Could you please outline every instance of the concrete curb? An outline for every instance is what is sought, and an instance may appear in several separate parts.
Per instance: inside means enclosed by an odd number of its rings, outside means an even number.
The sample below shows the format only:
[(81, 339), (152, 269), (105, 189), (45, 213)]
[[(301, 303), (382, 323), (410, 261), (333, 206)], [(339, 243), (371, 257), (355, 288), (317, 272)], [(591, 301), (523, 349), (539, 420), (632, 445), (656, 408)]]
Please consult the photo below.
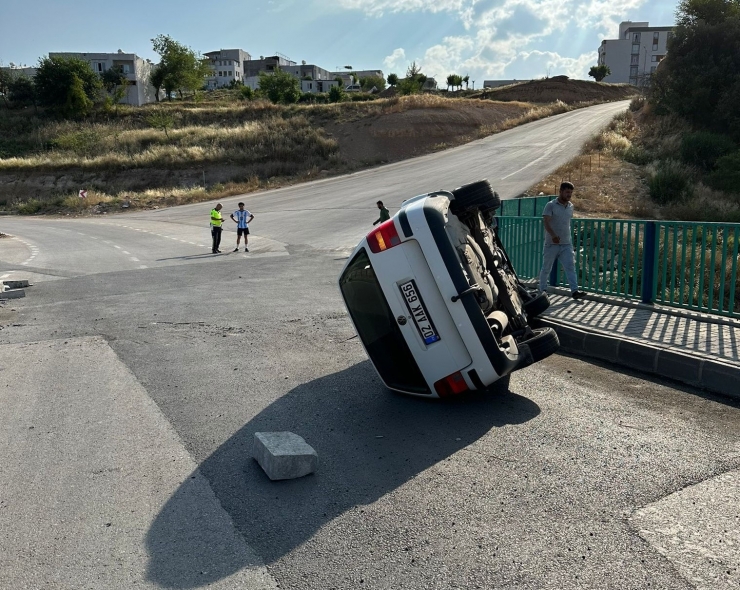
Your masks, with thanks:
[(647, 373), (677, 381), (736, 399), (740, 399), (740, 366), (733, 365), (716, 360), (694, 356), (674, 350), (655, 347), (645, 342), (612, 336), (599, 332), (581, 329), (547, 318), (537, 318), (535, 322), (538, 326), (552, 327), (558, 335), (562, 350), (577, 355), (595, 358)]

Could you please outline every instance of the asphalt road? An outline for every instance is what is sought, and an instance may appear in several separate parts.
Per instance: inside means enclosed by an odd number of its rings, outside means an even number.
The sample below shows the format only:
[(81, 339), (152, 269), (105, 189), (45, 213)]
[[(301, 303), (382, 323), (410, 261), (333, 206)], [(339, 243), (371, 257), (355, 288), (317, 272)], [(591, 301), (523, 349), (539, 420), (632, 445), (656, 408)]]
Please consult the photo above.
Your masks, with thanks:
[[(0, 588), (276, 588), (736, 588), (738, 581), (736, 496), (724, 494), (740, 468), (740, 406), (728, 400), (560, 355), (514, 374), (508, 391), (437, 404), (392, 394), (382, 388), (351, 328), (335, 285), (347, 251), (375, 218), (378, 195), (392, 205), (415, 193), (487, 177), (494, 183), (516, 167), (504, 154), (517, 151), (520, 167), (549, 149), (546, 139), (527, 152), (524, 142), (568, 131), (567, 149), (577, 150), (575, 131), (588, 136), (585, 110), (547, 121), (449, 152), (453, 165), (441, 154), (354, 175), (246, 198), (255, 215), (252, 253), (210, 256), (207, 239), (208, 205), (90, 219), (0, 219), (0, 230), (18, 237), (0, 240), (0, 274), (35, 279), (26, 299), (0, 306), (0, 552)], [(299, 480), (270, 483), (249, 455), (252, 434), (263, 430), (290, 430), (304, 437), (320, 454), (319, 472)], [(501, 194), (511, 196), (569, 156), (563, 143), (555, 155), (528, 168), (529, 180), (512, 181)], [(597, 107), (595, 125), (607, 118), (606, 107)]]

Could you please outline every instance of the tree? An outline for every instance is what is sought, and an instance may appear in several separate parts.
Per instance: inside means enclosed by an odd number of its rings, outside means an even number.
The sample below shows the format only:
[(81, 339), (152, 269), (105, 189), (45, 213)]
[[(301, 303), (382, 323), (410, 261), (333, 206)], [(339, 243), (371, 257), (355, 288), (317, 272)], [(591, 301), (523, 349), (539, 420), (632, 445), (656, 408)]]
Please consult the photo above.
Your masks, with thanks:
[(412, 63), (407, 70), (406, 77), (398, 83), (398, 89), (400, 95), (405, 95), (420, 93), (428, 77), (422, 73), (420, 67), (414, 61)]
[(12, 78), (7, 89), (8, 99), (12, 102), (18, 104), (36, 104), (36, 91), (33, 81), (27, 77), (22, 75)]
[(94, 72), (87, 62), (77, 58), (53, 57), (48, 57), (40, 60), (34, 82), (37, 97), (40, 103), (65, 113), (73, 112), (76, 117), (88, 112), (94, 102), (99, 100), (102, 83), (100, 76)]
[(659, 113), (668, 111), (679, 115), (698, 127), (729, 134), (740, 141), (740, 117), (737, 106), (740, 102), (740, 0), (682, 0), (677, 11), (678, 26), (668, 44), (667, 56), (655, 73), (650, 98)]
[(346, 101), (347, 95), (342, 86), (340, 85), (338, 86), (332, 86), (330, 89), (328, 94), (329, 102), (333, 103)]
[(468, 90), (468, 86), (470, 78), (469, 75), (466, 74), (461, 80), (461, 82), (464, 82), (466, 87), (466, 90)]
[(399, 79), (397, 74), (393, 73), (391, 73), (387, 78), (387, 82), (391, 87), (395, 87), (398, 83)]
[(165, 68), (157, 66), (152, 69), (150, 76), (150, 82), (155, 89), (155, 99), (158, 103), (160, 99), (160, 91), (164, 84), (166, 73)]
[(73, 74), (71, 84), (67, 92), (66, 100), (63, 109), (63, 114), (69, 118), (80, 118), (89, 114), (94, 105), (92, 100), (87, 96), (82, 79), (77, 76), (77, 74)]
[(371, 92), (374, 87), (377, 91), (381, 91), (385, 89), (386, 84), (385, 79), (379, 76), (368, 76), (360, 79), (359, 82), (363, 91), (367, 92)]
[(154, 110), (147, 115), (146, 120), (149, 125), (154, 128), (163, 130), (167, 138), (169, 139), (168, 130), (174, 126), (174, 119), (171, 113), (162, 110)]
[(259, 77), (259, 88), (262, 93), (268, 97), (271, 102), (275, 103), (292, 104), (298, 102), (301, 94), (299, 80), (294, 76), (289, 73), (277, 68), (273, 73), (260, 72)]
[(0, 96), (1, 94), (5, 103), (6, 107), (9, 107), (8, 98), (9, 85), (13, 78), (10, 69), (0, 67)]
[(117, 114), (118, 110), (118, 105), (125, 97), (130, 82), (125, 74), (121, 65), (115, 65), (101, 74), (101, 78), (103, 85), (109, 96), (108, 106), (114, 105)]
[(455, 86), (456, 78), (455, 74), (451, 74), (447, 76), (446, 81), (448, 91)]
[(596, 82), (600, 82), (607, 76), (611, 75), (611, 69), (606, 65), (599, 65), (597, 66), (592, 66), (589, 71), (588, 75), (594, 78)]
[(176, 41), (167, 35), (160, 34), (152, 40), (153, 50), (161, 56), (160, 62), (150, 76), (150, 80), (155, 89), (163, 87), (170, 101), (173, 92), (177, 91), (182, 99), (184, 92), (194, 92), (203, 87), (205, 77), (212, 73), (208, 60), (203, 58), (188, 47)]

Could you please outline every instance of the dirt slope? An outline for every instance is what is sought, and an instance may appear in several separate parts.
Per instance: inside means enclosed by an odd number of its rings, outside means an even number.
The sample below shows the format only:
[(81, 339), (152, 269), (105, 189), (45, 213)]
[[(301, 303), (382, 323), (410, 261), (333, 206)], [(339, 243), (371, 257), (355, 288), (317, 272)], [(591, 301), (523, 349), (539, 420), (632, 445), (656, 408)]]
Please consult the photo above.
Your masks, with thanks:
[(580, 80), (572, 80), (565, 76), (556, 76), (551, 78), (536, 80), (499, 88), (490, 89), (475, 95), (476, 97), (499, 101), (526, 101), (536, 103), (547, 103), (559, 100), (569, 104), (578, 102), (609, 101), (624, 99), (638, 94), (637, 87), (626, 84), (613, 84)]

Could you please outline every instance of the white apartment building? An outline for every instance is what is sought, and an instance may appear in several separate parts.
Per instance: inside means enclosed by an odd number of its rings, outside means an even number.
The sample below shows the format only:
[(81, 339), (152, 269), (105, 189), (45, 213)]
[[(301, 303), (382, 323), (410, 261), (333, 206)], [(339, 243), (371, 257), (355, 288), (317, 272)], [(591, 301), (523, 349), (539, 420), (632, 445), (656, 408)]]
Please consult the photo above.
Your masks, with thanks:
[(612, 73), (602, 81), (612, 83), (627, 83), (642, 87), (649, 85), (650, 77), (656, 70), (659, 63), (666, 56), (668, 39), (673, 34), (674, 27), (650, 27), (648, 22), (635, 22), (628, 21), (620, 23), (618, 39), (603, 40), (598, 50), (598, 65), (607, 65)]
[(203, 54), (210, 60), (212, 75), (206, 79), (205, 84), (207, 89), (213, 89), (229, 85), (235, 81), (245, 83), (245, 63), (251, 60), (250, 54), (240, 49), (222, 49)]
[(69, 58), (73, 57), (88, 62), (94, 71), (100, 74), (115, 66), (120, 66), (129, 83), (126, 89), (126, 93), (120, 103), (138, 106), (156, 101), (156, 91), (149, 81), (152, 68), (152, 64), (134, 54), (126, 53), (119, 49), (116, 53), (81, 53), (65, 52), (49, 53), (49, 57)]

